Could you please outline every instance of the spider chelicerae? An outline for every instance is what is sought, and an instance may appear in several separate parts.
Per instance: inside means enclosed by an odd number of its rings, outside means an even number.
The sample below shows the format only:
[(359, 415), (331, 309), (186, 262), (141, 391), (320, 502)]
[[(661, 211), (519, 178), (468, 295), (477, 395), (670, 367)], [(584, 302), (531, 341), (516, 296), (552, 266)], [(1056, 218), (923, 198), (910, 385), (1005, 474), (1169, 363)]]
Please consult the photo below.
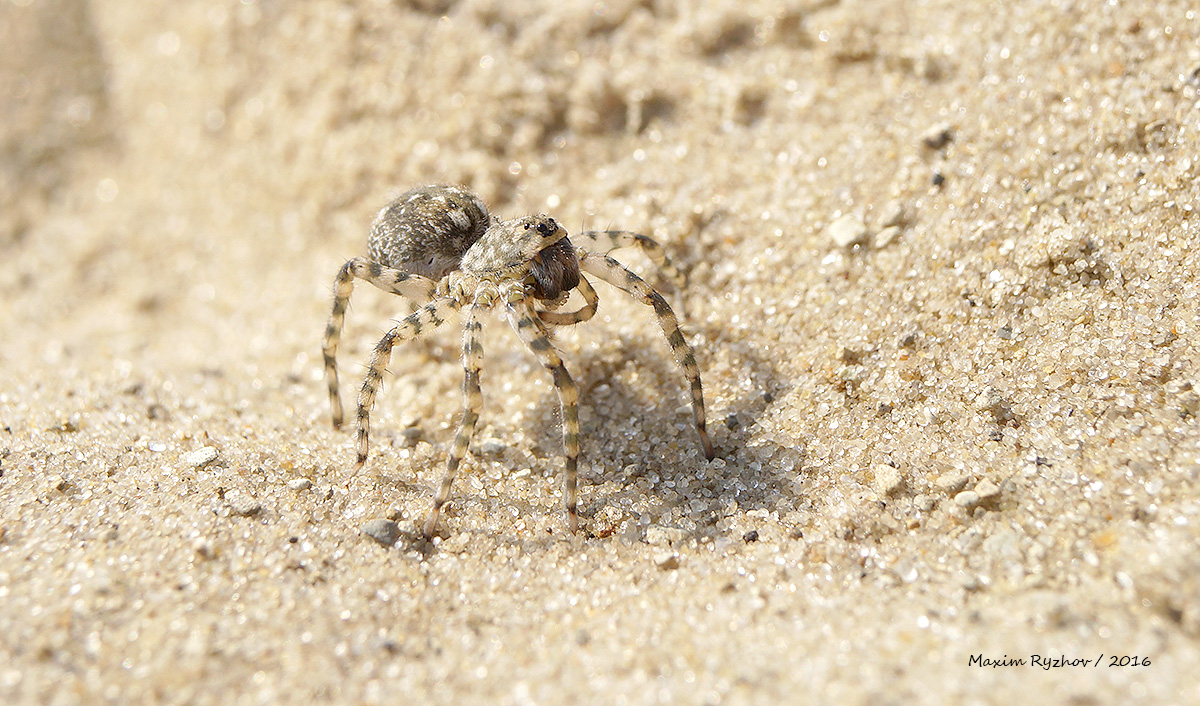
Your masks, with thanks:
[[(423, 529), (427, 538), (432, 536), (477, 422), (482, 404), (480, 373), (482, 350), (479, 339), (481, 310), (502, 306), (513, 329), (551, 375), (560, 400), (564, 451), (563, 502), (571, 532), (578, 530), (576, 491), (579, 448), (578, 388), (549, 339), (551, 328), (588, 321), (597, 311), (598, 297), (584, 273), (603, 280), (653, 308), (671, 350), (690, 383), (694, 418), (705, 456), (711, 461), (715, 453), (706, 430), (701, 380), (693, 352), (682, 333), (674, 312), (661, 294), (605, 252), (623, 246), (638, 246), (662, 271), (679, 283), (682, 279), (655, 240), (627, 231), (588, 231), (578, 236), (595, 250), (573, 246), (565, 230), (543, 213), (504, 221), (492, 217), (480, 199), (463, 187), (434, 185), (415, 188), (399, 196), (378, 213), (369, 231), (368, 256), (349, 259), (336, 276), (334, 302), (324, 338), (323, 353), (335, 429), (343, 422), (335, 357), (355, 277), (422, 306), (389, 330), (375, 346), (358, 398), (357, 471), (368, 457), (369, 418), (395, 343), (417, 337), (442, 325), (450, 312), (465, 309), (462, 359), (465, 372), (463, 414), (430, 515)], [(584, 303), (577, 311), (561, 311), (573, 290), (579, 291)]]

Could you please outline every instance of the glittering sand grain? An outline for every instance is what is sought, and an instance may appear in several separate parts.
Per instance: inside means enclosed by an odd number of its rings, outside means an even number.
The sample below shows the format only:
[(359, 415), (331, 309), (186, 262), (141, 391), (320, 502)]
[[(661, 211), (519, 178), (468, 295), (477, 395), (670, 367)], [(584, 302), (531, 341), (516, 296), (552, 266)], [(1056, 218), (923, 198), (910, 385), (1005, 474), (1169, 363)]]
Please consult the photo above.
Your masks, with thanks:
[[(34, 0), (0, 8), (0, 294), (0, 703), (260, 703), (1196, 703), (1200, 687), (1199, 317), (1200, 19), (1192, 3), (743, 2), (738, 4), (613, 2), (564, 7), (522, 1), (117, 3)], [(700, 360), (719, 459), (706, 463), (696, 443), (683, 382), (649, 310), (604, 286), (599, 315), (556, 339), (583, 392), (582, 536), (565, 534), (556, 475), (561, 467), (556, 395), (540, 367), (499, 319), (485, 322), (484, 417), (434, 544), (415, 541), (450, 442), (462, 394), (456, 325), (397, 351), (377, 408), (372, 460), (353, 474), (352, 430), (331, 430), (318, 353), (337, 267), (360, 253), (372, 214), (399, 190), (427, 182), (467, 183), (503, 216), (547, 210), (569, 229), (624, 227), (658, 237), (690, 283), (671, 295)], [(405, 305), (360, 285), (339, 358), (348, 398), (375, 339)], [(1098, 660), (1098, 667), (977, 666), (1036, 656)], [(638, 271), (649, 272), (644, 257), (620, 253)]]

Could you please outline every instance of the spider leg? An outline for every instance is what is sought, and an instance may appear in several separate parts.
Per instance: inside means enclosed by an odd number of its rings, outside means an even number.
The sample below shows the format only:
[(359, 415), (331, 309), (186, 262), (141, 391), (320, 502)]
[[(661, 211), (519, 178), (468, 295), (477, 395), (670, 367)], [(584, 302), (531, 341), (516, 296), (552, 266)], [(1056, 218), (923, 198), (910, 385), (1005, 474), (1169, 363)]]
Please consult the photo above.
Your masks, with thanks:
[(715, 453), (706, 430), (705, 412), (701, 381), (698, 366), (692, 349), (685, 339), (679, 327), (677, 318), (667, 301), (643, 280), (610, 256), (581, 251), (581, 269), (626, 292), (636, 299), (653, 308), (673, 354), (690, 382), (694, 417), (704, 452), (708, 460), (713, 460)]
[(336, 355), (347, 309), (354, 284), (355, 277), (368, 281), (381, 290), (405, 297), (415, 302), (424, 304), (432, 297), (437, 284), (433, 280), (386, 267), (368, 259), (359, 257), (349, 260), (339, 271), (334, 284), (334, 303), (324, 336), (323, 346), (324, 368), (330, 396), (333, 427), (337, 428), (341, 426), (344, 416), (339, 391), (339, 384), (336, 363)]
[(561, 312), (545, 310), (540, 310), (536, 312), (539, 319), (543, 322), (557, 326), (570, 325), (589, 321), (595, 314), (598, 307), (598, 296), (590, 283), (581, 274), (577, 288), (586, 303), (578, 310), (571, 312)]
[(480, 384), (480, 369), (483, 352), (479, 339), (481, 323), (477, 317), (478, 303), (469, 309), (464, 328), (462, 358), (465, 374), (463, 387), (464, 405), (463, 413), (448, 462), (427, 521), (424, 526), (424, 533), (427, 538), (433, 536), (442, 507), (448, 500), (458, 467), (467, 450), (478, 419), (483, 400)]
[(652, 238), (634, 232), (619, 230), (609, 230), (605, 231), (586, 231), (572, 237), (586, 238), (599, 246), (595, 251), (605, 253), (618, 248), (632, 246), (638, 247), (642, 252), (646, 254), (656, 267), (666, 275), (677, 288), (682, 289), (685, 284), (685, 279), (678, 269), (669, 261), (662, 246)]
[(551, 374), (560, 399), (565, 465), (563, 479), (563, 500), (570, 531), (575, 532), (578, 528), (577, 503), (577, 468), (580, 443), (578, 408), (578, 388), (545, 334), (535, 312), (523, 295), (517, 294), (509, 297), (507, 313), (510, 323), (521, 339)]
[(436, 328), (444, 323), (446, 312), (458, 309), (462, 304), (453, 297), (444, 297), (435, 300), (402, 320), (382, 337), (374, 349), (358, 398), (357, 460), (355, 470), (360, 469), (366, 461), (369, 441), (369, 417), (391, 355), (392, 348), (396, 343), (411, 339)]

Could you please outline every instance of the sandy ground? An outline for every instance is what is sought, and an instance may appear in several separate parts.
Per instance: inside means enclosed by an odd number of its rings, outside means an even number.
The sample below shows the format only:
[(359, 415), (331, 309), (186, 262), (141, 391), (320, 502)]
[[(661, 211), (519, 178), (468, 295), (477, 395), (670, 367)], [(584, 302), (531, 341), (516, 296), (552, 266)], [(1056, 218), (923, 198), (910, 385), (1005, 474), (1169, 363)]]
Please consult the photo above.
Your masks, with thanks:
[[(1192, 2), (762, 1), (716, 4), (617, 0), (553, 9), (546, 3), (493, 0), (335, 3), (10, 0), (0, 10), (0, 696), (3, 704), (260, 703), (1200, 703), (1200, 392), (1200, 285), (1200, 14)], [(699, 358), (719, 460), (705, 462), (690, 423), (685, 385), (649, 310), (601, 283), (601, 313), (555, 339), (583, 391), (582, 534), (568, 535), (561, 508), (558, 410), (550, 379), (498, 316), (485, 317), (484, 417), (435, 544), (416, 542), (461, 407), (458, 323), (398, 349), (373, 419), (376, 440), (366, 469), (353, 473), (353, 429), (332, 430), (319, 353), (335, 272), (363, 247), (373, 213), (402, 189), (429, 182), (466, 183), (503, 216), (548, 210), (569, 229), (621, 227), (658, 237), (689, 283), (671, 296)], [(357, 289), (340, 358), (348, 405), (375, 340), (408, 306), (364, 284)], [(386, 548), (359, 529), (374, 519), (395, 519), (403, 535)], [(637, 271), (652, 272), (640, 252), (616, 252)]]

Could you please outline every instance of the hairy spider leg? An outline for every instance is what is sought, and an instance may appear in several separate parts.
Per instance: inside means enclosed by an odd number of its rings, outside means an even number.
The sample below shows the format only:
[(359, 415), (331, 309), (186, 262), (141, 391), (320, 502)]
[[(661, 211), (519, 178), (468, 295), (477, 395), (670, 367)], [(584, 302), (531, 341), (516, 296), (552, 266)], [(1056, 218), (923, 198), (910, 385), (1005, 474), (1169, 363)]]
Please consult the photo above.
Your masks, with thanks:
[(464, 373), (463, 393), (464, 397), (463, 413), (450, 455), (428, 518), (424, 526), (424, 535), (428, 538), (433, 537), (442, 508), (449, 499), (452, 485), (461, 461), (467, 452), (483, 403), (480, 381), (480, 373), (483, 350), (478, 336), (482, 326), (476, 314), (483, 305), (478, 299), (468, 311), (464, 327), (462, 354)]
[(655, 240), (639, 233), (621, 230), (607, 230), (603, 231), (586, 231), (579, 234), (578, 238), (588, 239), (600, 247), (587, 249), (593, 252), (606, 253), (614, 249), (633, 246), (639, 248), (654, 264), (679, 290), (685, 286), (685, 280), (681, 272), (669, 261), (662, 246)]
[(331, 314), (325, 332), (323, 344), (324, 370), (330, 397), (333, 428), (341, 427), (344, 417), (342, 404), (340, 398), (336, 356), (346, 312), (353, 289), (355, 277), (365, 280), (381, 290), (404, 297), (418, 304), (423, 304), (431, 300), (437, 284), (431, 279), (383, 266), (366, 258), (357, 257), (346, 262), (339, 272), (334, 283), (334, 300)]
[(355, 470), (361, 469), (367, 458), (369, 439), (369, 416), (378, 392), (382, 385), (383, 376), (389, 362), (393, 345), (411, 339), (435, 329), (444, 323), (447, 313), (459, 309), (463, 304), (455, 297), (442, 297), (433, 301), (402, 320), (382, 337), (375, 347), (358, 398), (357, 460)]
[(521, 339), (550, 373), (559, 396), (562, 420), (562, 431), (565, 460), (563, 479), (563, 502), (570, 531), (574, 532), (578, 530), (577, 501), (577, 470), (580, 445), (580, 435), (578, 411), (578, 388), (544, 332), (529, 301), (518, 293), (508, 299), (507, 312), (510, 323)]
[(609, 256), (580, 251), (581, 269), (624, 291), (639, 301), (653, 308), (675, 358), (690, 382), (694, 417), (706, 459), (713, 460), (715, 453), (707, 432), (702, 387), (698, 366), (692, 349), (685, 339), (679, 327), (677, 317), (665, 299), (637, 275)]

